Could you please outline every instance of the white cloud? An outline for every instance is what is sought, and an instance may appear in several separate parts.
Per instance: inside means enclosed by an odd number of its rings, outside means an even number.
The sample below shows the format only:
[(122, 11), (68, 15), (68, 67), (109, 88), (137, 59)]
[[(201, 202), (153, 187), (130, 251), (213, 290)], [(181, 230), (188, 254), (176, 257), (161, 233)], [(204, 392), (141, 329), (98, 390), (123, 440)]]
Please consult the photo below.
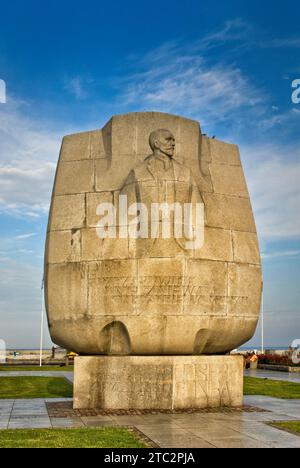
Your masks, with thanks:
[(296, 109), (297, 108), (292, 108), (292, 109), (282, 113), (277, 112), (272, 114), (272, 113), (259, 121), (259, 125), (262, 131), (266, 131), (278, 126), (284, 127), (284, 131), (288, 131), (295, 126), (299, 127), (300, 110)]
[(19, 253), (26, 254), (32, 254), (35, 252), (32, 250), (24, 249), (20, 249), (16, 251)]
[(287, 37), (285, 38), (275, 38), (270, 40), (264, 41), (259, 43), (260, 47), (265, 48), (300, 48), (300, 37)]
[(298, 257), (300, 254), (300, 250), (289, 250), (287, 251), (279, 251), (271, 253), (262, 253), (262, 258), (265, 259), (269, 259), (271, 260), (275, 258), (290, 257)]
[(15, 239), (18, 240), (22, 240), (34, 237), (35, 235), (36, 237), (36, 233), (27, 233), (29, 234), (24, 234), (16, 236)]
[(58, 158), (61, 136), (57, 131), (47, 129), (47, 122), (42, 123), (29, 117), (30, 109), (27, 104), (10, 100), (10, 103), (0, 107), (0, 212), (8, 212), (12, 214), (22, 214), (23, 216), (36, 217), (42, 212), (46, 212), (49, 205), (56, 164)]
[(253, 107), (257, 108), (264, 100), (263, 96), (242, 73), (236, 66), (223, 64), (213, 65), (207, 63), (204, 58), (196, 55), (178, 55), (164, 58), (163, 63), (158, 63), (143, 72), (128, 77), (128, 85), (126, 90), (122, 95), (123, 101), (128, 105), (134, 105), (141, 109), (147, 109), (178, 113), (185, 115), (196, 116), (201, 115), (206, 125), (223, 120), (231, 120), (233, 112), (244, 110), (250, 111)]
[(224, 27), (220, 31), (216, 31), (204, 37), (196, 43), (198, 48), (207, 49), (215, 48), (222, 44), (230, 42), (243, 42), (249, 40), (249, 34), (252, 30), (251, 25), (240, 18), (234, 18), (236, 19), (229, 20), (225, 22)]
[[(238, 130), (249, 127), (249, 119), (252, 126), (267, 131), (271, 130), (282, 125), (299, 125), (295, 120), (297, 108), (285, 113), (273, 113), (279, 110), (277, 106), (272, 106), (268, 88), (258, 88), (253, 80), (242, 71), (236, 64), (236, 57), (240, 57), (243, 50), (260, 47), (298, 47), (300, 43), (300, 38), (294, 37), (265, 41), (253, 40), (253, 26), (238, 18), (226, 22), (224, 27), (186, 45), (180, 38), (163, 44), (158, 48), (148, 53), (142, 58), (134, 57), (128, 65), (128, 69), (139, 70), (118, 81), (116, 85), (122, 89), (117, 101), (136, 110), (154, 110), (180, 114), (200, 120), (208, 133), (220, 123), (230, 124)], [(210, 51), (227, 44), (226, 56), (216, 62)]]
[(166, 42), (157, 48), (145, 54), (144, 58), (139, 58), (136, 56), (131, 57), (133, 60), (137, 60), (142, 65), (147, 66), (164, 61), (175, 56), (197, 55), (202, 54), (212, 49), (217, 48), (225, 43), (239, 43), (239, 47), (242, 43), (249, 42), (249, 33), (252, 29), (251, 25), (239, 18), (236, 18), (225, 22), (223, 28), (206, 35), (197, 40), (189, 41), (188, 47), (179, 39)]
[(70, 79), (66, 79), (64, 88), (78, 100), (82, 100), (88, 97), (88, 93), (87, 88), (89, 84), (90, 84), (92, 80), (83, 77), (77, 76)]
[(250, 26), (240, 20), (236, 19), (225, 24), (224, 28), (193, 42), (189, 41), (188, 45), (179, 39), (175, 41), (169, 42), (148, 53), (142, 58), (135, 57), (127, 66), (134, 71), (116, 82), (116, 88), (122, 89), (117, 98), (119, 105), (136, 110), (145, 110), (162, 111), (184, 115), (200, 120), (206, 131), (210, 131), (220, 123), (228, 123), (239, 127), (244, 120), (244, 125), (249, 125), (249, 118), (256, 121), (268, 114), (270, 108), (268, 90), (259, 89), (251, 79), (237, 66), (235, 61), (230, 61), (231, 54), (229, 50), (223, 59), (216, 61), (208, 50), (230, 43), (231, 49), (246, 47), (249, 42), (249, 34)]
[(272, 144), (264, 146), (251, 146), (241, 145), (241, 151), (248, 183), (250, 191), (259, 234), (262, 240), (296, 239), (300, 238), (300, 193), (299, 189), (300, 171), (300, 152), (299, 147), (285, 146)]

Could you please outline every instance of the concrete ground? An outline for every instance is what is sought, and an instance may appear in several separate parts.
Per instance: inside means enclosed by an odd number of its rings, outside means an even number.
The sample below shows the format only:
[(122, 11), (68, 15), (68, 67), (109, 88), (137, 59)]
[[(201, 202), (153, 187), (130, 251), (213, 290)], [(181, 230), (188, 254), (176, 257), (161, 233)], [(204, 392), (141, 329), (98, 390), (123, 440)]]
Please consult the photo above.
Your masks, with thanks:
[[(247, 396), (244, 404), (266, 410), (266, 412), (237, 412), (227, 413), (221, 411), (217, 413), (165, 414), (130, 415), (122, 416), (112, 415), (106, 416), (72, 417), (58, 418), (49, 416), (46, 404), (48, 402), (57, 402), (70, 401), (70, 399), (53, 399), (15, 400), (0, 400), (0, 429), (43, 428), (66, 428), (116, 426), (134, 426), (142, 433), (159, 447), (174, 448), (300, 448), (300, 437), (272, 427), (267, 424), (275, 421), (300, 420), (300, 400), (284, 400), (260, 396)], [(73, 377), (72, 373), (52, 372), (43, 372), (42, 376), (64, 376), (71, 381)], [(39, 372), (9, 372), (8, 375), (39, 375)], [(262, 372), (266, 372), (270, 379), (270, 373), (266, 371), (255, 371), (256, 375), (250, 374), (264, 378)], [(282, 379), (289, 380), (289, 376), (281, 375)], [(7, 374), (1, 371), (0, 376)]]
[(275, 371), (271, 371), (258, 369), (256, 370), (246, 370), (245, 373), (246, 376), (265, 379), (285, 381), (296, 383), (300, 383), (300, 373), (294, 373)]

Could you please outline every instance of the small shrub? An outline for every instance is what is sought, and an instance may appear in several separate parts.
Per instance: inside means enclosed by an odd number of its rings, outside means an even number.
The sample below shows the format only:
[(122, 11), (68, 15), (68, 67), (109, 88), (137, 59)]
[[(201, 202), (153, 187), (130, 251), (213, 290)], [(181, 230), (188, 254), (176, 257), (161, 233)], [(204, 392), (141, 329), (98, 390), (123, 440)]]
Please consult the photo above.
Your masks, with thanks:
[(296, 367), (300, 367), (300, 364), (294, 364), (291, 358), (288, 354), (283, 355), (273, 354), (263, 354), (258, 356), (259, 360), (258, 359), (259, 364), (277, 365), (284, 366)]

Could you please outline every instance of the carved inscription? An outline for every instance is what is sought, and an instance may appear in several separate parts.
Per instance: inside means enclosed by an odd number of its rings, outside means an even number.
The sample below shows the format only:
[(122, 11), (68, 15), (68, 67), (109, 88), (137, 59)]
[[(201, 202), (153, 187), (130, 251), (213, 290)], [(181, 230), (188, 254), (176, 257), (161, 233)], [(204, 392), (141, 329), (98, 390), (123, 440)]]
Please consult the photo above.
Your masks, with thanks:
[(182, 303), (192, 305), (200, 304), (204, 298), (209, 298), (213, 302), (225, 296), (217, 296), (214, 292), (213, 287), (201, 283), (201, 278), (195, 277), (169, 276), (143, 276), (141, 277), (102, 277), (101, 280), (104, 291), (104, 296), (116, 303), (121, 304), (133, 304), (137, 301), (144, 303), (148, 305), (154, 303), (160, 305), (166, 305), (164, 304), (174, 305)]
[[(159, 408), (168, 406), (172, 398), (172, 389), (173, 383), (172, 366), (157, 366), (149, 364), (146, 370), (146, 366), (133, 365), (129, 368), (125, 366), (116, 372), (111, 371), (107, 374), (105, 368), (100, 368), (94, 383), (92, 383), (93, 387), (98, 389), (96, 393), (100, 396), (98, 403), (99, 406), (104, 403), (101, 400), (102, 395), (106, 395), (105, 403), (111, 406), (118, 405), (117, 401), (126, 402), (127, 408), (142, 408), (146, 405), (150, 408)], [(120, 380), (120, 374), (124, 377)], [(128, 378), (130, 374), (130, 381)]]

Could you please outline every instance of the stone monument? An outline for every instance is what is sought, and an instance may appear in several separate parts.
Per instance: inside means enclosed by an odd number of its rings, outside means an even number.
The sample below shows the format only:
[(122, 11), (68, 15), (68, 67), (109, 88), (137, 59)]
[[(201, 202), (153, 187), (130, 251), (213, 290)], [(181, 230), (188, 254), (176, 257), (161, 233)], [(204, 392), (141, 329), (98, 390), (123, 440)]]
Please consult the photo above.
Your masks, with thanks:
[[(79, 354), (75, 361), (74, 408), (130, 409), (166, 409), (241, 406), (243, 396), (243, 358), (227, 354), (250, 339), (255, 332), (260, 308), (262, 284), (261, 263), (254, 217), (237, 146), (203, 136), (198, 122), (173, 115), (153, 112), (144, 112), (115, 116), (100, 130), (67, 136), (63, 140), (55, 181), (49, 218), (45, 259), (45, 295), (50, 333), (55, 343)], [(178, 216), (188, 213), (189, 227), (186, 232), (186, 218)], [(202, 208), (204, 217), (199, 223)], [(169, 212), (162, 209), (171, 205)]]

